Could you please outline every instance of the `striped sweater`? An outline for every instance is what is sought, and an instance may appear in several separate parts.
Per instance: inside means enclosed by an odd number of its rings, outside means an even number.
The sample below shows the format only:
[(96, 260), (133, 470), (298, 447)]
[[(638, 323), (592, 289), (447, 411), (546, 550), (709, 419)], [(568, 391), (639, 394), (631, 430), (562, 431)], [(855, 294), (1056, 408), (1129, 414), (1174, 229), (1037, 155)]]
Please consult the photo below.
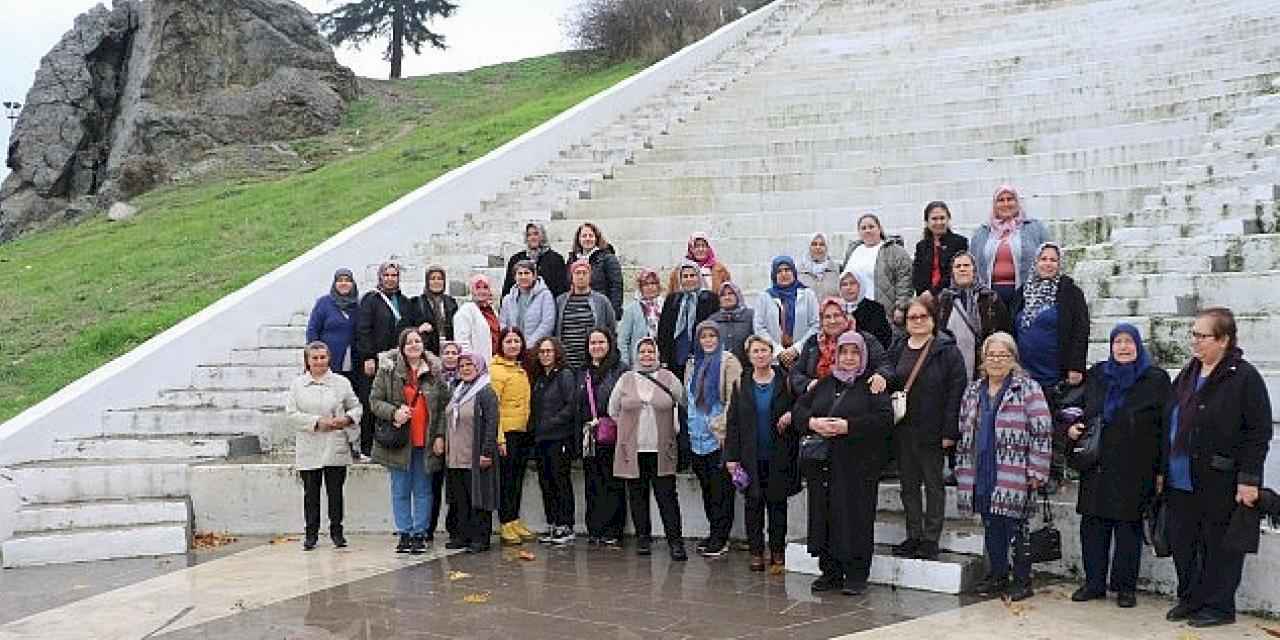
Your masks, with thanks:
[[(1048, 480), (1050, 469), (1052, 422), (1048, 406), (1040, 386), (1029, 377), (1015, 373), (998, 409), (995, 423), (997, 472), (996, 484), (991, 500), (991, 514), (1021, 519), (1032, 513), (1028, 500), (1030, 492), (1029, 481), (1035, 479), (1043, 483)], [(958, 445), (955, 471), (958, 487), (958, 506), (964, 514), (972, 513), (974, 500), (977, 431), (980, 425), (980, 394), (986, 393), (986, 378), (969, 383), (962, 400), (959, 423), (961, 438)]]

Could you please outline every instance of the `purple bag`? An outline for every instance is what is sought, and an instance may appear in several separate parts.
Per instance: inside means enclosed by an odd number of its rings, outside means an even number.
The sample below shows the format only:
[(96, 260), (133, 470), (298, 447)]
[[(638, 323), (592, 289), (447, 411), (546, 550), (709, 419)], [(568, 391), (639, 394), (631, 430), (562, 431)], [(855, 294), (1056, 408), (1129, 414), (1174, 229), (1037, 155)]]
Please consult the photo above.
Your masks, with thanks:
[(592, 416), (595, 424), (593, 437), (596, 443), (601, 445), (612, 446), (616, 444), (617, 438), (617, 426), (614, 419), (607, 416), (602, 418), (598, 416), (591, 376), (587, 372), (586, 377), (587, 394)]
[(750, 486), (751, 480), (749, 475), (739, 464), (731, 473), (731, 477), (733, 485), (738, 491), (743, 492)]

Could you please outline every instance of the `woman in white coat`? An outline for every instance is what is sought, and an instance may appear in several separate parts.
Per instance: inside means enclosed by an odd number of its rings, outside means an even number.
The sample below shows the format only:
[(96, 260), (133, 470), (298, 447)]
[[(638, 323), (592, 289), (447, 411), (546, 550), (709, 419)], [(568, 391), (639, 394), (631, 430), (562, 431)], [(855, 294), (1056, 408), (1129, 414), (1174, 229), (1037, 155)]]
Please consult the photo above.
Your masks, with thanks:
[(461, 305), (453, 317), (454, 341), (460, 344), (464, 353), (471, 353), (481, 356), (487, 363), (496, 351), (502, 324), (493, 303), (493, 290), (489, 279), (481, 274), (474, 274), (470, 280), (470, 290), (471, 300)]

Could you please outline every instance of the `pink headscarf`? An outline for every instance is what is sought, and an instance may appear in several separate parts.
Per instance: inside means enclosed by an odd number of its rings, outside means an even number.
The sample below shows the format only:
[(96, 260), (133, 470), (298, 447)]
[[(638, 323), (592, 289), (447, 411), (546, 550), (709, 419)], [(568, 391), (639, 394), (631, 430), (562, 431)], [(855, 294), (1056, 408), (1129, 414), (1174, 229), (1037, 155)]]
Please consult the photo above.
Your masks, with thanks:
[(579, 258), (571, 263), (569, 266), (569, 273), (571, 274), (580, 267), (587, 269), (589, 273), (592, 267), (590, 261), (586, 258)]
[[(697, 262), (700, 266), (710, 268), (714, 266), (716, 262), (716, 256), (714, 250), (711, 245), (708, 234), (704, 232), (694, 232), (690, 237), (687, 246), (687, 259)], [(703, 240), (707, 245), (707, 257), (699, 262), (694, 256), (694, 247), (697, 240)]]
[[(990, 220), (990, 225), (994, 238), (1002, 238), (1015, 232), (1025, 218), (1025, 213), (1023, 209), (1020, 196), (1013, 186), (1006, 184), (1002, 184), (994, 191), (992, 202), (992, 210)], [(1011, 193), (1018, 202), (1018, 211), (1014, 217), (1007, 219), (1000, 219), (997, 215), (995, 209), (996, 202), (1003, 193)]]
[(474, 274), (469, 279), (469, 291), (473, 298), (475, 298), (476, 289), (479, 284), (483, 283), (490, 291), (490, 296), (489, 301), (492, 301), (492, 284), (488, 278), (488, 277), (482, 274)]

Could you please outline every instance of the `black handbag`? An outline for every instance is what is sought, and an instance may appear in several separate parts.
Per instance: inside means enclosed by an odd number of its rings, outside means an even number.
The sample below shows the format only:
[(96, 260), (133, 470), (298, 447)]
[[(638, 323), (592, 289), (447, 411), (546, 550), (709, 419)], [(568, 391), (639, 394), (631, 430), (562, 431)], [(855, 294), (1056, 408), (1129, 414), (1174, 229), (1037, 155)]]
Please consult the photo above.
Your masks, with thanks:
[(829, 444), (825, 437), (813, 434), (806, 434), (800, 439), (799, 454), (800, 460), (804, 462), (826, 462), (829, 458)]
[(1022, 551), (1032, 564), (1050, 562), (1061, 560), (1063, 556), (1061, 534), (1054, 524), (1054, 518), (1047, 494), (1042, 499), (1041, 506), (1043, 526), (1034, 531), (1030, 530), (1030, 518), (1024, 519), (1022, 523)]
[[(377, 418), (375, 422), (374, 437), (375, 442), (383, 448), (390, 450), (398, 450), (408, 445), (409, 435), (408, 421), (404, 425), (396, 426), (393, 421)], [(420, 395), (420, 391), (415, 387), (413, 399), (407, 403), (411, 406), (416, 403)]]
[(1159, 558), (1166, 558), (1172, 555), (1168, 537), (1168, 520), (1166, 499), (1162, 494), (1157, 494), (1150, 502), (1144, 511), (1143, 520), (1144, 536), (1148, 544), (1152, 546), (1154, 555)]
[(1085, 432), (1079, 440), (1075, 441), (1067, 455), (1067, 463), (1074, 469), (1083, 474), (1093, 469), (1100, 462), (1103, 421), (1100, 415), (1088, 421)]

